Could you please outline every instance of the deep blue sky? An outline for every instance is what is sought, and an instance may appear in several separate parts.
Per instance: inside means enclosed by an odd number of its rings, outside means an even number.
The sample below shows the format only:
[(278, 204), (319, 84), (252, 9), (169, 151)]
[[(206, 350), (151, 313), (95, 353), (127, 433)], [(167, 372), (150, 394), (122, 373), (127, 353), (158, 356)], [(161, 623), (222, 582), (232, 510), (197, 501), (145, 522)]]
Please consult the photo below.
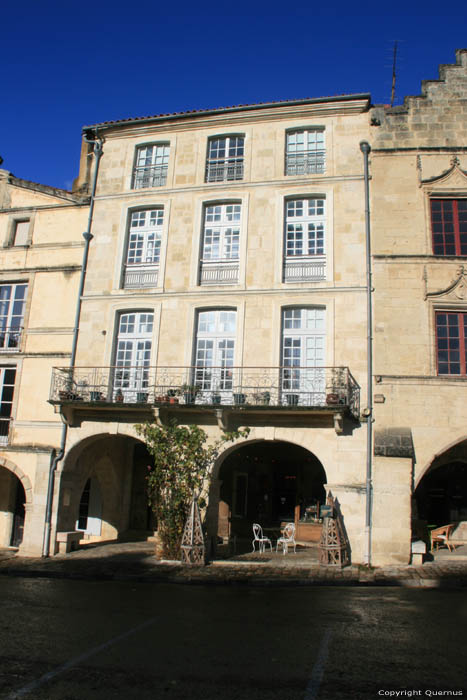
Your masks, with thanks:
[(420, 94), (421, 80), (438, 78), (438, 64), (455, 62), (455, 49), (467, 47), (467, 2), (451, 4), (432, 0), (393, 0), (389, 2), (323, 2), (300, 0), (286, 3), (275, 0), (239, 0), (233, 4), (210, 0), (169, 2), (106, 0), (74, 4), (60, 0), (6, 1), (1, 12), (1, 65), (0, 154), (4, 159), (3, 168), (24, 179), (69, 189), (77, 174), (82, 126), (113, 119), (239, 104), (370, 91), (374, 104), (390, 101), (393, 43), (399, 39), (396, 105), (408, 94)]

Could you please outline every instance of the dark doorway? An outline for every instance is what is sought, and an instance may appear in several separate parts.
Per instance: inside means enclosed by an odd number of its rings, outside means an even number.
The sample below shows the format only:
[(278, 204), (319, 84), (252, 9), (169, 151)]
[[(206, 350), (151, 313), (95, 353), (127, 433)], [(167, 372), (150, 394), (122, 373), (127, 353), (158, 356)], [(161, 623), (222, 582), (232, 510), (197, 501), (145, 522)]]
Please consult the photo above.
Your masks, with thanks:
[[(219, 517), (229, 521), (229, 535), (249, 536), (253, 522), (258, 522), (264, 527), (279, 528), (283, 522), (294, 522), (297, 505), (299, 509), (299, 517), (303, 519), (306, 511), (324, 503), (326, 475), (321, 463), (313, 454), (301, 447), (285, 442), (262, 441), (250, 444), (240, 448), (227, 457), (220, 469), (219, 476), (221, 483)], [(224, 537), (226, 528), (224, 523), (219, 522), (219, 534)]]
[(427, 525), (439, 526), (467, 520), (467, 462), (455, 461), (432, 469), (422, 478), (415, 492), (418, 519), (426, 521)]
[(17, 478), (14, 510), (11, 540), (10, 544), (14, 547), (19, 547), (23, 540), (23, 536), (25, 516), (25, 504), (26, 498), (24, 488), (20, 480)]

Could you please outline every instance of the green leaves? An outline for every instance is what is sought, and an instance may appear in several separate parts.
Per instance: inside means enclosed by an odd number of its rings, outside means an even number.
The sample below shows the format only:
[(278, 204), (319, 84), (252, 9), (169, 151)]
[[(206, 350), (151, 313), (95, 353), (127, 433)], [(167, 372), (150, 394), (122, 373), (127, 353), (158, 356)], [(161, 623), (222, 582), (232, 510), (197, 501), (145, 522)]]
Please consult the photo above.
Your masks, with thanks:
[(153, 464), (148, 472), (147, 481), (149, 503), (157, 519), (159, 535), (162, 543), (163, 556), (170, 558), (178, 558), (180, 554), (180, 545), (184, 527), (193, 496), (198, 496), (200, 505), (205, 502), (209, 485), (209, 475), (222, 445), (227, 442), (232, 442), (241, 437), (248, 437), (249, 428), (225, 433), (214, 443), (207, 445), (208, 437), (205, 431), (196, 425), (180, 426), (176, 421), (172, 421), (163, 427), (152, 423), (146, 423), (135, 426), (137, 432), (144, 440), (148, 450), (153, 458)]

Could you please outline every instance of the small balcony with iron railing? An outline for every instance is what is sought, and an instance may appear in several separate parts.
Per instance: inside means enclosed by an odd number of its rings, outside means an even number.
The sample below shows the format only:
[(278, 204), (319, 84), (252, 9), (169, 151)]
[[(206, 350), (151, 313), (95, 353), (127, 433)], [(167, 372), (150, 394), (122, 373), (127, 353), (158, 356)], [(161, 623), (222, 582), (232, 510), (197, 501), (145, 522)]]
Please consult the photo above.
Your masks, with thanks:
[(243, 155), (242, 157), (225, 159), (209, 159), (206, 164), (206, 182), (218, 182), (242, 180), (244, 175), (244, 168)]
[(159, 264), (136, 264), (125, 264), (124, 273), (123, 285), (125, 289), (153, 287), (157, 287), (159, 274)]
[(146, 165), (144, 166), (136, 166), (133, 171), (133, 183), (132, 185), (133, 189), (139, 189), (166, 186), (168, 169), (168, 165)]
[(236, 260), (210, 260), (206, 261), (202, 260), (200, 264), (200, 285), (222, 285), (237, 284), (239, 277), (239, 262), (237, 258)]
[(17, 326), (8, 327), (0, 328), (0, 352), (18, 352), (20, 348), (22, 333), (24, 328)]
[(309, 281), (318, 281), (326, 279), (326, 255), (310, 255), (308, 256), (294, 256), (286, 257), (284, 261), (283, 272), (283, 281), (289, 283)]
[(201, 411), (213, 413), (224, 422), (229, 415), (242, 413), (242, 422), (248, 422), (248, 417), (259, 414), (279, 417), (299, 413), (308, 416), (312, 414), (329, 414), (334, 416), (334, 424), (337, 432), (342, 432), (342, 422), (344, 415), (358, 420), (360, 411), (360, 388), (347, 367), (127, 367), (100, 367), (53, 368), (49, 401), (72, 423), (74, 413), (78, 412), (87, 419), (98, 420), (100, 412), (105, 420), (120, 420), (120, 412), (127, 412), (129, 421), (138, 414), (137, 420), (148, 419), (160, 409), (162, 413), (184, 412), (199, 415)]
[(302, 151), (295, 153), (287, 153), (286, 158), (285, 173), (289, 176), (295, 176), (313, 174), (320, 174), (325, 172), (326, 160), (326, 154), (325, 150), (312, 150), (308, 151)]
[(10, 426), (11, 418), (9, 417), (0, 417), (0, 446), (4, 446), (8, 445), (9, 441)]

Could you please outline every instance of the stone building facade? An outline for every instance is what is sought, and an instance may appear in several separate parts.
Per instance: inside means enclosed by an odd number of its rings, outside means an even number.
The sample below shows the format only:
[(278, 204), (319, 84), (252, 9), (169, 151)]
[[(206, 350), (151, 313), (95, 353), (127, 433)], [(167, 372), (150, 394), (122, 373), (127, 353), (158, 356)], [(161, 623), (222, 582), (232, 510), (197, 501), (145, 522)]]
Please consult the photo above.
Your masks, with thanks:
[(41, 554), (44, 528), (44, 516), (51, 452), (60, 442), (62, 421), (58, 412), (47, 402), (53, 366), (69, 362), (83, 243), (81, 234), (85, 229), (88, 207), (88, 199), (72, 193), (20, 179), (5, 170), (0, 170), (0, 236), (1, 254), (0, 277), (0, 377), (1, 381), (0, 426), (0, 547), (20, 545), (22, 554)]
[[(251, 434), (220, 454), (212, 475), (206, 524), (211, 542), (250, 538), (253, 521), (273, 530), (289, 519), (297, 521), (300, 539), (311, 541), (319, 532), (319, 511), (329, 490), (338, 501), (354, 562), (408, 563), (412, 533), (441, 518), (466, 520), (465, 447), (466, 309), (465, 259), (466, 146), (467, 51), (458, 51), (455, 65), (442, 67), (439, 81), (424, 82), (422, 96), (407, 98), (402, 108), (373, 107), (367, 94), (243, 106), (104, 123), (85, 128), (80, 173), (74, 186), (75, 208), (83, 193), (90, 195), (93, 173), (97, 173), (90, 241), (75, 363), (55, 361), (47, 410), (54, 422), (60, 413), (66, 427), (65, 451), (58, 461), (50, 533), (52, 552), (58, 534), (79, 530), (87, 540), (143, 536), (154, 528), (145, 500), (145, 478), (149, 457), (135, 430), (135, 423), (150, 420), (200, 424), (214, 440), (224, 428), (248, 426)], [(44, 512), (44, 479), (49, 458), (45, 450), (41, 478), (29, 471), (38, 514)], [(77, 254), (82, 242), (67, 230), (72, 243), (56, 255)], [(371, 234), (371, 291), (368, 295), (366, 234)], [(362, 141), (370, 145), (370, 182), (366, 181)], [(366, 226), (366, 184), (370, 193), (370, 230)], [(93, 143), (103, 147), (98, 173)], [(368, 298), (373, 301), (372, 339), (368, 316)], [(70, 328), (57, 314), (57, 328)], [(51, 435), (44, 444), (59, 447)], [(372, 355), (372, 382), (367, 382)]]

